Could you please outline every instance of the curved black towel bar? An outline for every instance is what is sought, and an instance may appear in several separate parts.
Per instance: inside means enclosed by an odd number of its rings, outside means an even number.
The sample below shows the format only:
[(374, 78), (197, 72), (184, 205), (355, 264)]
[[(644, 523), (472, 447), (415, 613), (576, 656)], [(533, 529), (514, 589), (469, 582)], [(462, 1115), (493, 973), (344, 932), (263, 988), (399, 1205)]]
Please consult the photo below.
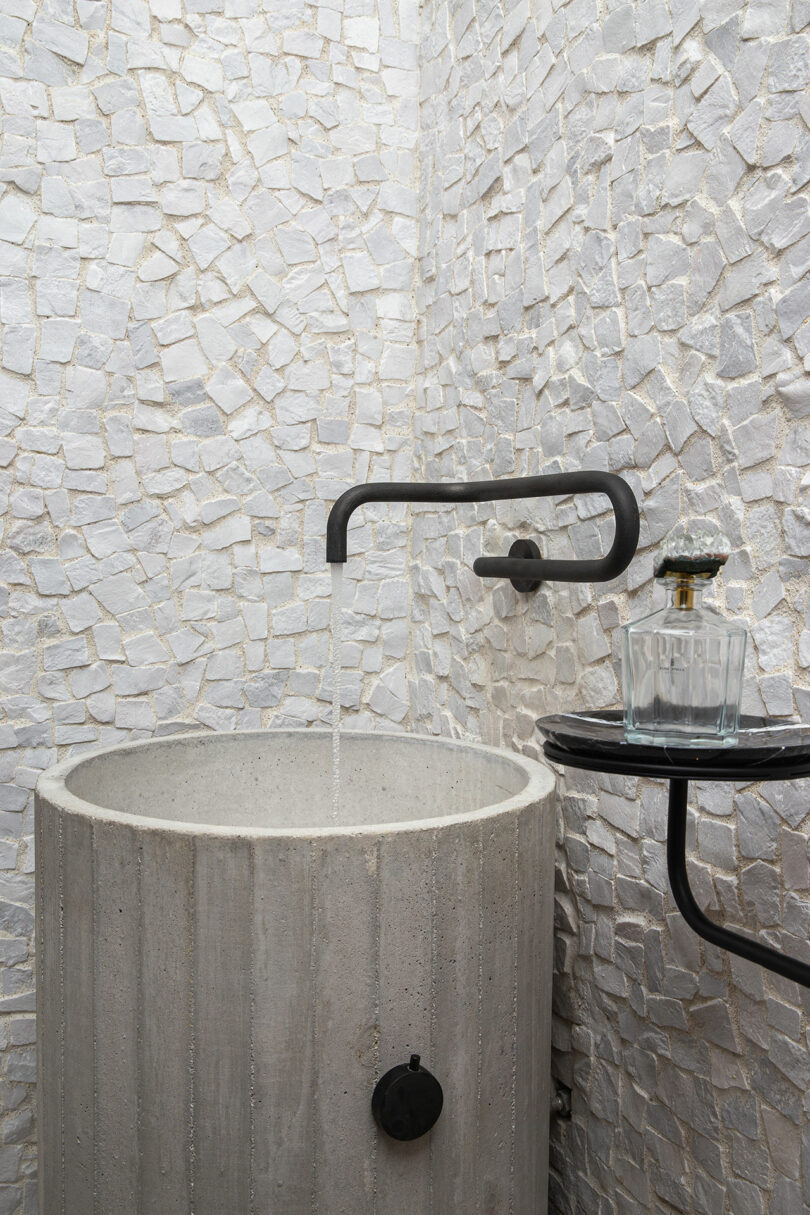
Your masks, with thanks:
[(597, 493), (605, 494), (610, 500), (615, 516), (615, 536), (609, 552), (597, 560), (558, 560), (512, 557), (479, 557), (474, 561), (473, 571), (481, 577), (501, 577), (525, 581), (597, 582), (613, 579), (626, 569), (635, 554), (639, 535), (639, 512), (635, 497), (629, 485), (618, 475), (596, 470), (487, 481), (432, 483), (392, 482), (359, 484), (345, 491), (333, 505), (327, 523), (327, 561), (332, 564), (346, 562), (348, 521), (352, 512), (362, 504), (372, 501), (458, 503)]

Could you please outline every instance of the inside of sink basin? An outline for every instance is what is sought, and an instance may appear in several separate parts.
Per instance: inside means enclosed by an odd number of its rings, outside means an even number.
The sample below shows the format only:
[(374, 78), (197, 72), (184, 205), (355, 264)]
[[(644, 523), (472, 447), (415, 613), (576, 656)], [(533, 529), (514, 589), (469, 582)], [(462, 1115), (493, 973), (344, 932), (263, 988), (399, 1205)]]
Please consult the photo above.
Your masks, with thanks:
[(330, 732), (309, 730), (173, 737), (117, 747), (67, 764), (63, 775), (68, 792), (88, 803), (88, 812), (95, 808), (181, 824), (243, 829), (312, 830), (408, 823), (469, 813), (502, 803), (525, 791), (533, 773), (525, 760), (472, 744), (460, 744), (430, 737), (343, 733), (341, 745), (341, 810), (337, 823), (332, 816), (332, 765)]

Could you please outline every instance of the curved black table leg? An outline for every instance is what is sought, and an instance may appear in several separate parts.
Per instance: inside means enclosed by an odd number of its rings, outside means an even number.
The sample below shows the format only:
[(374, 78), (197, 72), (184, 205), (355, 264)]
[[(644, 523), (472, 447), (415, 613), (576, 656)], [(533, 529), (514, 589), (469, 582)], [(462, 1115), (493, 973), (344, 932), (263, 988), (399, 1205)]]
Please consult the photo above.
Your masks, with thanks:
[(686, 866), (686, 835), (688, 792), (688, 779), (670, 779), (667, 842), (667, 861), (670, 884), (677, 905), (687, 923), (700, 936), (721, 948), (734, 953), (784, 976), (806, 987), (810, 987), (810, 965), (789, 957), (768, 946), (722, 927), (709, 920), (697, 905), (689, 884)]

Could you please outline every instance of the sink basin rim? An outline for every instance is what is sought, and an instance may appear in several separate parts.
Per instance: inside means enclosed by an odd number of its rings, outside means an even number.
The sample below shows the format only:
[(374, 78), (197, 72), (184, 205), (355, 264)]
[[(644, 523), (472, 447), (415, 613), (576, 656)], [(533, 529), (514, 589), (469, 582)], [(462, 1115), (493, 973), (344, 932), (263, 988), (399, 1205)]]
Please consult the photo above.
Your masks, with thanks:
[(495, 817), (531, 803), (540, 802), (553, 792), (556, 782), (554, 771), (543, 761), (471, 740), (393, 731), (343, 730), (342, 738), (402, 741), (411, 738), (424, 745), (472, 751), (513, 763), (527, 777), (524, 787), (512, 796), (475, 809), (452, 814), (388, 822), (334, 824), (297, 827), (216, 824), (162, 818), (124, 812), (95, 804), (71, 792), (66, 783), (69, 776), (82, 763), (125, 751), (134, 752), (146, 748), (208, 738), (232, 741), (253, 737), (269, 739), (307, 735), (331, 739), (331, 729), (265, 729), (237, 731), (190, 731), (89, 749), (70, 756), (45, 771), (37, 780), (36, 795), (68, 813), (97, 821), (114, 822), (140, 829), (193, 836), (211, 836), (223, 838), (312, 838), (430, 831), (442, 827)]

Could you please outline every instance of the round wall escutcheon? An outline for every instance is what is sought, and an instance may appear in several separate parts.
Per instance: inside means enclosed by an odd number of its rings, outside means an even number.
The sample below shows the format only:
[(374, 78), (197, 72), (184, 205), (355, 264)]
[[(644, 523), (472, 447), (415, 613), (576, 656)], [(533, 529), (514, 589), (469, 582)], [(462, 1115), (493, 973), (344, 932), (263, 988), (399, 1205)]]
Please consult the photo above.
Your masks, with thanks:
[[(532, 539), (517, 539), (511, 546), (507, 555), (511, 558), (524, 558), (534, 560), (541, 559), (542, 554), (537, 544)], [(525, 593), (534, 592), (541, 586), (541, 580), (516, 578), (510, 578), (511, 583), (515, 590)]]

